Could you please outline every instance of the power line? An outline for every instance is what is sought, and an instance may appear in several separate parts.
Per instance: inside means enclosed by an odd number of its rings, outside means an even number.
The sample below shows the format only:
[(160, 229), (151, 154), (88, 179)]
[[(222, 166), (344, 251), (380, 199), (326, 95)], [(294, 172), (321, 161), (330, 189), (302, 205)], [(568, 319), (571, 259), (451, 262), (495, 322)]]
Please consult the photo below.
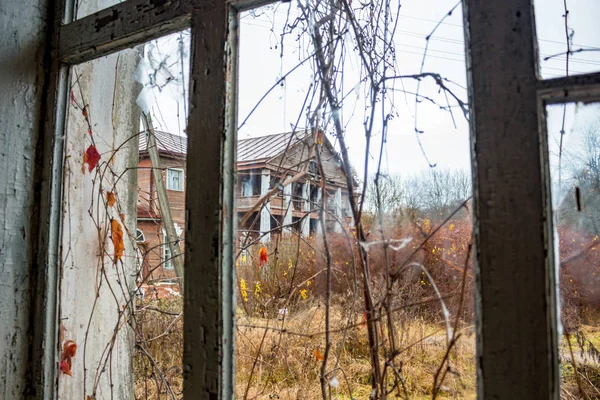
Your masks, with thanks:
[[(397, 17), (402, 18), (412, 19), (416, 20), (430, 22), (436, 24), (441, 21), (431, 19), (402, 14)], [(538, 42), (539, 41), (558, 44), (565, 45), (566, 42), (547, 39), (538, 38)], [(456, 24), (444, 21), (439, 24), (451, 26), (463, 29), (463, 24)], [(573, 43), (572, 47), (591, 48), (597, 48), (598, 46), (585, 45)], [(275, 11), (276, 13), (283, 14), (287, 15), (288, 12), (286, 8), (283, 10), (278, 7)], [(296, 18), (301, 16), (290, 11), (290, 17)], [(422, 36), (427, 36), (426, 34)]]

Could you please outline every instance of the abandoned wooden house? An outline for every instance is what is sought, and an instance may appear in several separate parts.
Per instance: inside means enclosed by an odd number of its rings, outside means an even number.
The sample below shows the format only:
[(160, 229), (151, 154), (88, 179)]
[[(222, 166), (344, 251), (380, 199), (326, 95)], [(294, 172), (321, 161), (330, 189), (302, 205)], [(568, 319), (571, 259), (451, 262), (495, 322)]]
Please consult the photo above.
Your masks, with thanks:
[[(116, 154), (115, 142), (139, 132), (139, 109), (124, 77), (133, 77), (139, 55), (133, 48), (157, 37), (190, 28), (191, 44), (187, 154), (202, 155), (186, 158), (186, 182), (177, 171), (171, 175), (173, 187), (187, 189), (183, 229), (185, 238), (185, 271), (183, 337), (183, 394), (186, 399), (233, 399), (236, 390), (235, 281), (233, 274), (236, 235), (235, 192), (238, 56), (240, 13), (271, 2), (258, 0), (87, 0), (4, 0), (0, 2), (0, 290), (0, 399), (134, 399), (132, 372), (136, 338), (128, 322), (134, 313), (128, 290), (135, 287), (135, 252), (130, 233), (136, 233), (136, 183), (111, 172), (135, 168), (139, 161), (138, 145), (125, 144)], [(462, 0), (472, 165), (477, 354), (476, 358), (478, 399), (558, 400), (560, 396), (557, 268), (546, 122), (546, 105), (600, 101), (600, 72), (544, 79), (540, 75), (533, 0)], [(252, 199), (296, 167), (279, 153), (256, 149), (257, 143), (239, 153), (241, 180), (239, 205), (248, 211)], [(245, 228), (265, 233), (271, 229), (270, 215), (293, 224), (310, 210), (293, 200), (314, 198), (311, 179), (281, 191), (290, 195), (269, 205), (273, 211)], [(335, 156), (326, 151), (334, 191), (328, 192), (344, 216), (344, 186), (335, 166)], [(90, 94), (83, 102), (79, 91), (70, 90), (77, 82)], [(71, 340), (81, 346), (76, 355), (63, 346)], [(140, 214), (153, 219), (152, 209), (141, 208)], [(291, 213), (284, 212), (283, 199), (292, 203)], [(301, 141), (294, 147), (300, 154), (307, 149)], [(126, 99), (114, 108), (115, 95)], [(339, 104), (327, 104), (335, 112)]]
[[(321, 186), (320, 170), (317, 165), (313, 140), (308, 131), (283, 133), (238, 140), (237, 149), (237, 182), (236, 191), (238, 226), (238, 238), (243, 241), (250, 236), (266, 242), (272, 239), (272, 235), (294, 231), (306, 237), (318, 234), (321, 229), (318, 212), (323, 194)], [(145, 134), (140, 134), (139, 146), (137, 224), (139, 245), (143, 253), (142, 276), (148, 280), (172, 280), (175, 275), (165, 231), (157, 199), (157, 190), (151, 161), (148, 152), (148, 142)], [(185, 137), (155, 130), (154, 134), (165, 184), (173, 221), (180, 240), (180, 247), (184, 245), (186, 169), (187, 141)], [(352, 226), (346, 178), (341, 165), (341, 160), (328, 138), (320, 132), (319, 149), (326, 186), (323, 202), (327, 232), (339, 232)], [(265, 204), (258, 204), (259, 200), (270, 190), (282, 186)], [(307, 173), (289, 185), (280, 186), (286, 180), (303, 171)], [(245, 219), (244, 225), (239, 223)]]
[[(352, 226), (346, 177), (343, 170), (340, 157), (326, 136), (321, 132), (317, 133), (318, 143), (314, 143), (312, 135), (307, 131), (291, 133), (283, 133), (238, 140), (237, 148), (237, 183), (236, 192), (238, 221), (246, 221), (238, 225), (239, 236), (252, 235), (266, 241), (271, 240), (271, 235), (293, 230), (307, 237), (319, 233), (321, 229), (318, 211), (322, 204), (325, 211), (325, 229), (329, 232), (341, 232), (344, 227)], [(321, 186), (321, 170), (318, 166), (315, 153), (315, 144), (320, 152), (325, 184), (325, 191)], [(257, 207), (257, 202), (273, 188), (280, 188), (262, 207)], [(304, 176), (290, 184), (284, 186), (281, 184), (303, 171), (307, 172)]]

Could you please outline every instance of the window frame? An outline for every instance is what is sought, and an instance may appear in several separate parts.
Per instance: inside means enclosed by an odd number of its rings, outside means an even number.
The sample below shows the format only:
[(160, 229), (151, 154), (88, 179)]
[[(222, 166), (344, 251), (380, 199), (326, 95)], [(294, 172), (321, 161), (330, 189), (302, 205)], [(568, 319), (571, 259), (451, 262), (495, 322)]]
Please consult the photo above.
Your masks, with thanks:
[(470, 115), (474, 201), (475, 280), (477, 347), (477, 398), (529, 398), (558, 400), (560, 396), (558, 358), (558, 309), (559, 305), (557, 284), (554, 234), (546, 125), (545, 104), (573, 101), (592, 101), (600, 97), (600, 73), (545, 80), (540, 79), (533, 0), (507, 0), (491, 2), (464, 0), (463, 7)]
[[(51, 46), (46, 70), (44, 135), (41, 141), (40, 206), (40, 235), (36, 255), (38, 271), (33, 314), (39, 316), (41, 329), (34, 329), (30, 355), (35, 399), (55, 399), (59, 348), (58, 297), (62, 203), (64, 129), (68, 102), (69, 67), (190, 27), (192, 32), (192, 50), (188, 144), (189, 154), (204, 154), (201, 158), (187, 157), (186, 228), (185, 264), (186, 280), (184, 302), (184, 397), (189, 398), (232, 398), (234, 393), (235, 341), (233, 318), (235, 314), (233, 260), (235, 245), (235, 174), (239, 13), (274, 2), (262, 0), (174, 0), (166, 2), (128, 0), (73, 22), (73, 0), (55, 0), (48, 21)], [(465, 40), (471, 113), (472, 162), (474, 189), (475, 271), (476, 280), (478, 397), (558, 399), (557, 333), (555, 284), (550, 191), (545, 138), (545, 103), (600, 100), (600, 73), (547, 80), (539, 80), (532, 0), (464, 1)], [(519, 347), (507, 347), (503, 333), (516, 326), (533, 327), (515, 342)], [(535, 233), (531, 248), (520, 247), (515, 229)], [(520, 268), (528, 272), (524, 280), (515, 281), (511, 275)], [(519, 122), (510, 132), (503, 124)], [(516, 302), (524, 306), (517, 312), (510, 306)], [(494, 105), (482, 100), (493, 93)], [(497, 159), (497, 152), (504, 151), (509, 156)], [(518, 198), (520, 207), (510, 206)]]
[(168, 244), (168, 238), (165, 229), (162, 229), (162, 256), (163, 262), (162, 266), (163, 270), (174, 270), (174, 266), (171, 260), (172, 256), (170, 248)]
[[(185, 172), (183, 168), (167, 167), (165, 172), (166, 176), (166, 182), (167, 180), (166, 188), (167, 190), (179, 192), (184, 192), (185, 184)], [(169, 174), (170, 171), (175, 171), (181, 174), (180, 175), (179, 187), (177, 188), (170, 187), (170, 183)]]

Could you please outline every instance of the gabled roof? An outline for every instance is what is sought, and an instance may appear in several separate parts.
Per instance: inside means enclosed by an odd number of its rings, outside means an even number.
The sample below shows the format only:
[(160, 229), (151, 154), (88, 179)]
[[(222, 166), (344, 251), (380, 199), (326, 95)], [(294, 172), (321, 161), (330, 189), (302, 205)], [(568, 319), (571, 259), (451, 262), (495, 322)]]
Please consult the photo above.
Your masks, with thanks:
[[(169, 155), (176, 157), (184, 157), (187, 153), (187, 137), (172, 134), (162, 131), (155, 130), (154, 133), (159, 153)], [(139, 152), (143, 153), (147, 152), (147, 146), (148, 146), (146, 134), (145, 132), (141, 132), (139, 136)]]
[(290, 148), (306, 138), (308, 134), (308, 131), (289, 132), (256, 137), (238, 140), (237, 151), (237, 162), (261, 161), (270, 159), (279, 155), (285, 151), (288, 146)]
[[(253, 163), (264, 163), (282, 154), (286, 149), (290, 149), (300, 143), (304, 142), (309, 136), (310, 132), (306, 130), (281, 133), (242, 139), (238, 139), (237, 152), (237, 162), (247, 165)], [(163, 131), (155, 130), (154, 132), (159, 153), (165, 155), (175, 157), (185, 157), (187, 153), (187, 137), (171, 134)], [(145, 132), (141, 132), (139, 136), (139, 153), (146, 153), (148, 144)], [(328, 147), (337, 158), (339, 156), (325, 135), (324, 138), (324, 145)]]

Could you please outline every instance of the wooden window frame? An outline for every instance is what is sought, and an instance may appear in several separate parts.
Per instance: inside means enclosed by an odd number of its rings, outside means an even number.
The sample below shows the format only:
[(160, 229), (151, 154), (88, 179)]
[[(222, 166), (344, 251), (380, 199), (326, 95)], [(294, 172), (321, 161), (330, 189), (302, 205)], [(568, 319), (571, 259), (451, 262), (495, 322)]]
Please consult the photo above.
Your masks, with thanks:
[[(172, 168), (168, 167), (170, 168), (166, 168), (165, 175), (166, 173), (166, 182), (167, 180), (166, 188), (167, 190), (179, 192), (183, 192), (185, 187), (185, 174), (184, 169), (180, 168)], [(170, 186), (169, 171), (175, 171), (179, 172), (181, 177), (180, 184), (180, 188), (173, 188), (168, 186)]]
[(162, 252), (163, 264), (162, 266), (164, 270), (174, 270), (174, 266), (171, 259), (172, 256), (170, 248), (167, 243), (168, 243), (168, 239), (166, 231), (162, 228)]
[[(169, 0), (129, 0), (73, 22), (73, 0), (55, 0), (49, 22), (52, 49), (46, 84), (44, 137), (42, 150), (43, 172), (40, 178), (40, 237), (36, 257), (40, 273), (34, 307), (42, 328), (33, 331), (32, 354), (32, 381), (36, 399), (55, 399), (58, 349), (58, 290), (61, 222), (63, 149), (70, 67), (191, 26), (192, 49), (188, 143), (189, 154), (204, 154), (201, 158), (187, 157), (186, 228), (185, 264), (186, 278), (184, 304), (184, 397), (192, 399), (228, 399), (234, 396), (234, 292), (233, 257), (235, 246), (235, 168), (237, 97), (237, 57), (239, 12), (271, 3), (263, 0)], [(544, 81), (539, 79), (532, 0), (463, 0), (471, 124), (474, 193), (478, 398), (501, 398), (558, 399), (557, 328), (552, 223), (544, 106), (555, 102), (600, 100), (600, 73)]]
[(511, 399), (547, 399), (558, 400), (560, 396), (558, 360), (558, 296), (550, 177), (545, 108), (546, 104), (579, 101), (588, 102), (600, 99), (600, 74), (596, 73), (548, 80), (540, 79), (533, 0), (501, 0), (497, 1), (463, 0), (470, 115), (474, 204), (476, 327), (477, 331), (477, 384), (478, 398)]

